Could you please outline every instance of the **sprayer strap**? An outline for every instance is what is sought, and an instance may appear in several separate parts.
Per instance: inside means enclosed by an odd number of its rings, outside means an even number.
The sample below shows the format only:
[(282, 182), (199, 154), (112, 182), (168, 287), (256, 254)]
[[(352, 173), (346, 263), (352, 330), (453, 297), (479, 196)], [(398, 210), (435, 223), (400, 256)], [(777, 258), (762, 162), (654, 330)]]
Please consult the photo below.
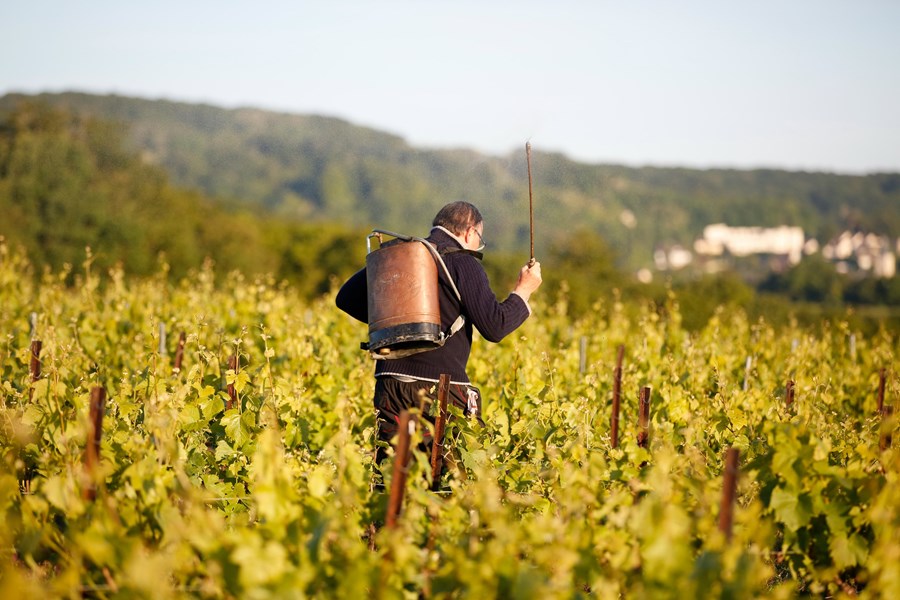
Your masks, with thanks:
[(432, 244), (420, 238), (415, 238), (426, 246), (440, 265), (444, 272), (450, 285), (459, 301), (462, 301), (461, 295), (440, 253), (436, 250)]
[[(462, 300), (461, 295), (447, 268), (442, 256), (442, 253), (436, 251), (430, 244), (426, 244), (439, 262), (457, 298), (461, 304)], [(452, 324), (444, 340), (448, 339), (460, 330), (465, 325), (465, 316), (461, 313)], [(470, 252), (463, 249), (455, 250), (455, 251), (459, 251)]]

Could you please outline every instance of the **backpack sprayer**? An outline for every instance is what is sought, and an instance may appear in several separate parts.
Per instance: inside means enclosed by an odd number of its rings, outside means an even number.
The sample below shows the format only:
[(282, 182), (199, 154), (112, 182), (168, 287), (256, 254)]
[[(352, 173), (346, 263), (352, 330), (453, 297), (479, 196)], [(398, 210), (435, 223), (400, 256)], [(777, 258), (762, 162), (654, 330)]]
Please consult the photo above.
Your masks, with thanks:
[[(464, 319), (461, 314), (446, 332), (442, 330), (439, 299), (439, 266), (444, 273), (457, 298), (461, 297), (441, 255), (431, 243), (422, 238), (375, 229), (367, 237), (366, 276), (367, 275), (369, 340), (360, 344), (374, 359), (394, 359), (442, 347), (446, 340), (464, 326)], [(379, 248), (372, 251), (372, 238), (378, 238)], [(383, 234), (396, 238), (384, 243)]]

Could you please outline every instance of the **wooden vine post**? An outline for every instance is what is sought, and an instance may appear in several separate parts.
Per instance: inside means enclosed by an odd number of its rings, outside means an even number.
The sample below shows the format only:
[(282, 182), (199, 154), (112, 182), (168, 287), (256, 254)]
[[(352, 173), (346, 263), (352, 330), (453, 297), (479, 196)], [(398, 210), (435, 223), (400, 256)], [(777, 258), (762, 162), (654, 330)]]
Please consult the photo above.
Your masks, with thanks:
[(790, 409), (793, 405), (795, 392), (795, 382), (792, 380), (788, 380), (786, 384), (785, 391), (785, 404), (786, 408)]
[(106, 393), (103, 387), (92, 387), (89, 411), (88, 434), (84, 460), (87, 484), (83, 491), (83, 496), (86, 500), (94, 501), (96, 496), (96, 469), (99, 462), (100, 444), (102, 436), (102, 421), (105, 408)]
[(31, 398), (33, 394), (33, 386), (41, 378), (41, 361), (40, 356), (42, 348), (42, 340), (34, 340), (31, 342), (30, 353), (30, 377), (32, 386), (29, 392), (29, 398)]
[(444, 437), (447, 414), (447, 406), (450, 387), (450, 378), (449, 374), (441, 374), (439, 379), (438, 390), (438, 414), (435, 421), (434, 434), (432, 445), (431, 459), (432, 479), (432, 491), (438, 491), (440, 484), (441, 473), (443, 466), (443, 453), (444, 447), (443, 443)]
[(185, 344), (186, 342), (186, 336), (185, 332), (181, 332), (177, 344), (174, 362), (173, 371), (176, 372), (180, 372), (182, 365)]
[(881, 368), (879, 372), (879, 386), (877, 400), (877, 410), (879, 414), (883, 414), (885, 392), (886, 382), (886, 372), (885, 368)]
[(385, 523), (388, 528), (395, 528), (401, 511), (404, 497), (411, 451), (410, 442), (411, 435), (415, 428), (415, 420), (408, 411), (403, 411), (399, 418), (398, 441), (395, 450), (392, 479)]
[[(431, 457), (432, 481), (431, 489), (436, 493), (439, 489), (443, 462), (444, 438), (447, 415), (447, 406), (450, 388), (450, 374), (440, 374), (438, 386), (438, 414), (435, 420), (434, 434)], [(439, 510), (437, 506), (431, 504), (428, 509), (430, 524), (426, 548), (431, 555), (435, 546), (437, 534), (437, 525), (439, 521)], [(425, 570), (425, 580), (423, 586), (423, 593), (426, 598), (430, 597), (431, 585), (431, 578), (434, 570), (430, 567)]]
[(729, 447), (726, 453), (723, 490), (721, 500), (718, 529), (725, 535), (727, 540), (731, 541), (738, 472), (739, 450), (734, 447)]
[[(224, 409), (228, 410), (232, 409), (237, 401), (237, 395), (234, 383), (233, 381), (227, 384), (227, 393), (229, 398)], [(238, 362), (237, 355), (233, 354), (228, 358), (228, 369), (232, 370), (236, 377), (238, 370)]]
[(651, 389), (649, 386), (644, 386), (641, 390), (639, 404), (639, 430), (637, 439), (637, 443), (639, 447), (646, 449), (649, 444), (650, 399)]
[(617, 448), (619, 441), (619, 423), (621, 390), (622, 366), (624, 351), (624, 345), (618, 345), (616, 364), (614, 372), (612, 410), (610, 435), (612, 448)]

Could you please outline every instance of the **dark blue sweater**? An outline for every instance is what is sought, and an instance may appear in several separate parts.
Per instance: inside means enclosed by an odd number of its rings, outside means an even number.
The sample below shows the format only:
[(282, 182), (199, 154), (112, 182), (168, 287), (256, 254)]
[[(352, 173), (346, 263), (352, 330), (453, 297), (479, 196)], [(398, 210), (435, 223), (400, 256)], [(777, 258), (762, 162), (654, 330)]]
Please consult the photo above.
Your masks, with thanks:
[[(398, 375), (437, 381), (442, 373), (449, 374), (453, 383), (469, 383), (466, 367), (472, 344), (473, 325), (486, 340), (497, 343), (521, 325), (529, 317), (529, 309), (524, 299), (516, 294), (510, 294), (503, 302), (499, 302), (490, 287), (486, 273), (477, 258), (465, 252), (452, 252), (444, 255), (444, 261), (462, 297), (461, 303), (447, 282), (445, 273), (439, 268), (439, 298), (442, 328), (445, 332), (461, 313), (466, 317), (465, 326), (439, 348), (397, 359), (376, 361), (375, 375)], [(366, 271), (362, 269), (353, 275), (341, 288), (336, 297), (336, 306), (361, 322), (368, 322)], [(441, 229), (433, 229), (427, 240), (435, 244), (439, 252), (451, 248), (461, 249), (460, 243)]]

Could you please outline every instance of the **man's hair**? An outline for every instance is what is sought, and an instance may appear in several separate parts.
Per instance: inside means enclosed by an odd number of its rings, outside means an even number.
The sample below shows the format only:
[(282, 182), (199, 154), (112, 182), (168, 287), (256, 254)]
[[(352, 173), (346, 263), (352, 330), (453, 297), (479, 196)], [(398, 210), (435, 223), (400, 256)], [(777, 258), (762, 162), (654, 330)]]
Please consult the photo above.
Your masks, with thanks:
[(463, 201), (456, 201), (446, 205), (438, 212), (433, 221), (432, 226), (439, 226), (443, 227), (457, 235), (463, 235), (468, 228), (475, 226), (483, 221), (482, 216), (478, 209), (470, 203)]

